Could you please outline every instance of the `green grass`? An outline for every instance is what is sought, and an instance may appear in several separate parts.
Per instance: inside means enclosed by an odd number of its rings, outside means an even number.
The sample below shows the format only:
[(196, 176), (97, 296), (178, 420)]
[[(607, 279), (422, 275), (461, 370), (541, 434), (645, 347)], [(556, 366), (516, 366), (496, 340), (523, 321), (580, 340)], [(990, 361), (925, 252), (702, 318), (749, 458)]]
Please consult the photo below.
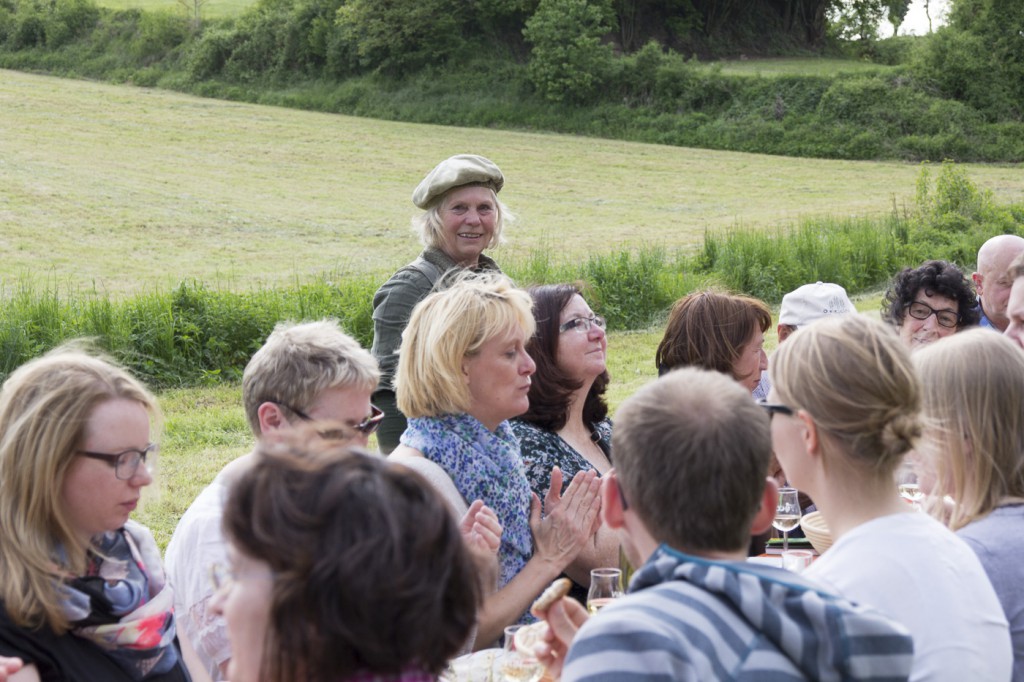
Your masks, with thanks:
[[(469, 151), (485, 154), (500, 164), (508, 179), (501, 197), (522, 219), (508, 234), (509, 243), (493, 253), (500, 263), (543, 248), (562, 262), (645, 243), (688, 249), (698, 246), (706, 229), (758, 229), (790, 224), (805, 216), (881, 215), (912, 200), (918, 167), (911, 164), (800, 159), (691, 149), (577, 137), (396, 123), (199, 98), (161, 91), (0, 71), (0, 104), (7, 132), (0, 139), (0, 243), (8, 257), (2, 281), (27, 276), (114, 294), (161, 289), (187, 278), (236, 289), (304, 280), (324, 271), (385, 275), (413, 257), (419, 248), (407, 225), (416, 211), (409, 200), (413, 188), (433, 165), (451, 154)], [(1024, 199), (1019, 167), (965, 165), (969, 178), (1004, 202)]]
[(815, 57), (805, 57), (801, 58), (773, 58), (726, 60), (706, 63), (701, 66), (720, 67), (723, 74), (730, 75), (774, 77), (785, 76), (830, 76), (840, 73), (879, 73), (892, 70), (896, 68), (864, 61)]

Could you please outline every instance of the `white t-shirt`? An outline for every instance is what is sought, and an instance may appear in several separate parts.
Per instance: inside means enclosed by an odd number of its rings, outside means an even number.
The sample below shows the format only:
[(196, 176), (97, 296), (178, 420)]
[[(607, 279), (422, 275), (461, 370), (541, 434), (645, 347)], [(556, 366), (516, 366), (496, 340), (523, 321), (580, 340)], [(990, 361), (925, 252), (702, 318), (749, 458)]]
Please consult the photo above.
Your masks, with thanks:
[(859, 603), (871, 606), (905, 625), (913, 636), (915, 652), (911, 680), (984, 680), (994, 682), (1010, 679), (1013, 660), (1008, 627), (1002, 608), (980, 562), (967, 544), (948, 529), (924, 513), (908, 512), (885, 516), (860, 525), (843, 536), (807, 570), (806, 575), (842, 596)]
[(227, 567), (227, 548), (220, 528), (228, 489), (222, 471), (197, 497), (181, 518), (166, 549), (165, 564), (168, 580), (174, 589), (176, 622), (180, 630), (179, 636), (187, 637), (214, 681), (225, 680), (219, 669), (220, 664), (230, 659), (231, 655), (226, 626), (221, 616), (214, 616), (209, 610), (209, 603), (214, 594), (210, 576), (210, 566), (218, 562)]

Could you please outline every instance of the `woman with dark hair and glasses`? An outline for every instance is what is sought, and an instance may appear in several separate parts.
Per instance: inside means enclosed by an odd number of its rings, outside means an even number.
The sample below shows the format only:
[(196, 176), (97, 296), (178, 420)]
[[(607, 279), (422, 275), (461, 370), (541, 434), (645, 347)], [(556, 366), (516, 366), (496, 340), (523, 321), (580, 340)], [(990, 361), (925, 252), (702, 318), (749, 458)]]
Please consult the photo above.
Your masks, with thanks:
[[(595, 471), (602, 475), (611, 468), (611, 422), (604, 396), (609, 380), (606, 364), (607, 337), (605, 320), (593, 312), (576, 286), (567, 284), (530, 287), (536, 330), (525, 348), (537, 365), (529, 392), (529, 410), (520, 417), (511, 421), (512, 428), (520, 442), (521, 452), (531, 489), (542, 498), (550, 487), (552, 470), (558, 468), (565, 486), (578, 472)], [(567, 570), (577, 589), (576, 596), (585, 598), (591, 568), (617, 565), (618, 542), (610, 531), (602, 531), (596, 534)]]
[(148, 529), (129, 520), (144, 487), (153, 481), (146, 461), (157, 449), (151, 438), (151, 422), (160, 416), (155, 397), (123, 369), (77, 350), (60, 349), (17, 368), (0, 389), (0, 657), (18, 656), (25, 666), (11, 678), (18, 680), (186, 682), (190, 679), (176, 635), (172, 593), (166, 583), (158, 549)]
[(934, 342), (978, 323), (979, 313), (976, 307), (976, 297), (971, 283), (957, 266), (947, 261), (931, 260), (914, 269), (907, 268), (896, 275), (883, 298), (881, 314), (883, 320), (897, 327), (901, 341), (912, 350)]
[(212, 609), (225, 619), (233, 653), (228, 672), (231, 682), (433, 682), (468, 637), (474, 625), (480, 592), (473, 561), (443, 500), (414, 472), (375, 456), (313, 440), (288, 439), (278, 444), (263, 442), (257, 447), (254, 463), (231, 487), (224, 510), (223, 529), (228, 542), (228, 565), (213, 568), (213, 581), (218, 587)]

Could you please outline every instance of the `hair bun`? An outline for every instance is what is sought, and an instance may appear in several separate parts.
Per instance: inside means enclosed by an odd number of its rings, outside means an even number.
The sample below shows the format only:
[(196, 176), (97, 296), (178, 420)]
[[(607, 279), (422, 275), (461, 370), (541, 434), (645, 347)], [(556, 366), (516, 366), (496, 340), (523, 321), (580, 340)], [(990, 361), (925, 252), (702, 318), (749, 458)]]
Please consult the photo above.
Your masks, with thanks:
[(921, 423), (918, 415), (903, 412), (895, 415), (885, 423), (881, 432), (881, 442), (886, 458), (899, 457), (915, 447), (916, 442), (920, 436), (922, 431)]

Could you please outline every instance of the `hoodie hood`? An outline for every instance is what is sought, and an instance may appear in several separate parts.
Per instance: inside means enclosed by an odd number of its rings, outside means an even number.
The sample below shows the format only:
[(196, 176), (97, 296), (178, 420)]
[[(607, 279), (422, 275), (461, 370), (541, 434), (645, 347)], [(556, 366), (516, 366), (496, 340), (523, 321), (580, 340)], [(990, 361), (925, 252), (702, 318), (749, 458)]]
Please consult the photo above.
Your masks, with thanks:
[(682, 581), (711, 594), (744, 619), (762, 638), (762, 642), (782, 654), (810, 680), (855, 680), (906, 679), (910, 673), (913, 657), (912, 638), (904, 627), (873, 610), (827, 593), (795, 573), (763, 564), (712, 561), (681, 553), (663, 545), (634, 576), (630, 586), (630, 595), (670, 581)]

